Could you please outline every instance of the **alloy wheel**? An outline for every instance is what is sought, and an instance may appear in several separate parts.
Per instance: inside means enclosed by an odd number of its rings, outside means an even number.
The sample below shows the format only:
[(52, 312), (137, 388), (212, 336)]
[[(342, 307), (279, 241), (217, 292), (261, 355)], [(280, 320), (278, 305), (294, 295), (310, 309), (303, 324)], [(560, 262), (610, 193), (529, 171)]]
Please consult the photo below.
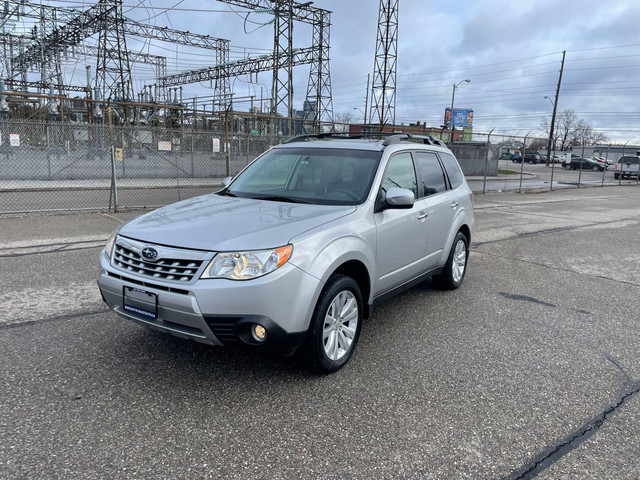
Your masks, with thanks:
[(458, 282), (462, 279), (466, 266), (466, 246), (464, 241), (461, 238), (456, 244), (453, 257), (452, 268), (452, 275), (454, 282)]
[(343, 290), (335, 296), (328, 308), (323, 324), (322, 339), (324, 351), (329, 359), (335, 361), (339, 360), (347, 354), (351, 348), (356, 334), (359, 316), (358, 305), (356, 298), (352, 292), (348, 290)]

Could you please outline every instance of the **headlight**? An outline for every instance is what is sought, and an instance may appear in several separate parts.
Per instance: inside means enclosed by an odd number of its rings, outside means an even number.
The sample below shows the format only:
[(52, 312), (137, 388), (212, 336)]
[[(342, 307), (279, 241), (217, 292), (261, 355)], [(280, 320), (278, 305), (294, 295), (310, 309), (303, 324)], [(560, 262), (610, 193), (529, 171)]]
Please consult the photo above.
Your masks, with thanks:
[(107, 241), (104, 250), (106, 254), (109, 258), (111, 258), (113, 249), (117, 236), (117, 232), (113, 232)]
[(200, 278), (223, 278), (235, 280), (247, 280), (259, 277), (267, 274), (275, 270), (285, 264), (290, 257), (292, 252), (292, 246), (289, 245), (271, 250), (264, 250), (240, 252), (218, 253), (209, 264)]

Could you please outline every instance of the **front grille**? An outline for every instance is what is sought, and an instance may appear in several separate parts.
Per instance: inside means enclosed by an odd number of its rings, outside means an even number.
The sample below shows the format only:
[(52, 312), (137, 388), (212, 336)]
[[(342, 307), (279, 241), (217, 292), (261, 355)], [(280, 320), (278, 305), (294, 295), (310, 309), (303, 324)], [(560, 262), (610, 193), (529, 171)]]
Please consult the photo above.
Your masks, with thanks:
[(170, 258), (163, 258), (155, 262), (151, 262), (147, 261), (136, 252), (122, 245), (116, 244), (114, 254), (113, 265), (123, 270), (157, 279), (181, 282), (190, 282), (202, 264), (202, 260), (197, 260)]

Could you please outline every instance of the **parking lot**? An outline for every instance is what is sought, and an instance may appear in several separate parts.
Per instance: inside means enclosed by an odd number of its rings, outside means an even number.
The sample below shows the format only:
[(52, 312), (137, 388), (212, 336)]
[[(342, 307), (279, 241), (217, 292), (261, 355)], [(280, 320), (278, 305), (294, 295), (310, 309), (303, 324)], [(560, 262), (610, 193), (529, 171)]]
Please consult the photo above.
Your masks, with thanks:
[[(316, 478), (525, 479), (638, 479), (640, 468), (640, 314), (640, 188), (631, 186), (575, 189), (524, 195), (498, 194), (476, 195), (476, 229), (465, 284), (457, 291), (440, 291), (427, 282), (380, 306), (364, 326), (356, 353), (344, 369), (330, 376), (311, 375), (293, 359), (198, 345), (145, 329), (112, 314), (101, 301), (96, 284), (99, 252), (113, 228), (140, 213), (0, 216), (0, 472), (1, 478)], [(535, 164), (524, 168), (546, 173), (548, 167)], [(581, 173), (596, 182), (597, 171)]]
[(483, 190), (491, 192), (525, 192), (555, 189), (562, 189), (584, 187), (622, 185), (638, 185), (638, 177), (614, 179), (613, 166), (603, 171), (593, 171), (585, 167), (583, 170), (567, 170), (559, 163), (549, 165), (543, 164), (514, 163), (510, 160), (499, 160), (498, 167), (499, 175), (495, 177), (487, 177), (486, 181), (481, 177), (471, 177), (469, 183), (474, 192), (482, 192)]

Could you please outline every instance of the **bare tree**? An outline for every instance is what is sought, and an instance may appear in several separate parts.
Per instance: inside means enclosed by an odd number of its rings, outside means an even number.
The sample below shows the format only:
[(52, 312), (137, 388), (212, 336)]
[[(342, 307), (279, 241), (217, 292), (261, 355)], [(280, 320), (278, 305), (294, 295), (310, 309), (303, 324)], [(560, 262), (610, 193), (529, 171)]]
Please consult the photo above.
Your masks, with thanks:
[[(604, 133), (595, 131), (590, 124), (578, 116), (574, 110), (569, 109), (559, 113), (556, 119), (556, 124), (553, 139), (558, 150), (563, 151), (569, 150), (574, 146), (585, 144), (594, 144), (607, 142), (608, 138)], [(546, 132), (548, 137), (550, 129), (550, 119), (544, 119), (541, 124), (541, 128)]]
[(349, 124), (354, 122), (354, 118), (351, 112), (345, 112), (343, 113), (337, 113), (334, 115), (334, 119), (335, 123)]

